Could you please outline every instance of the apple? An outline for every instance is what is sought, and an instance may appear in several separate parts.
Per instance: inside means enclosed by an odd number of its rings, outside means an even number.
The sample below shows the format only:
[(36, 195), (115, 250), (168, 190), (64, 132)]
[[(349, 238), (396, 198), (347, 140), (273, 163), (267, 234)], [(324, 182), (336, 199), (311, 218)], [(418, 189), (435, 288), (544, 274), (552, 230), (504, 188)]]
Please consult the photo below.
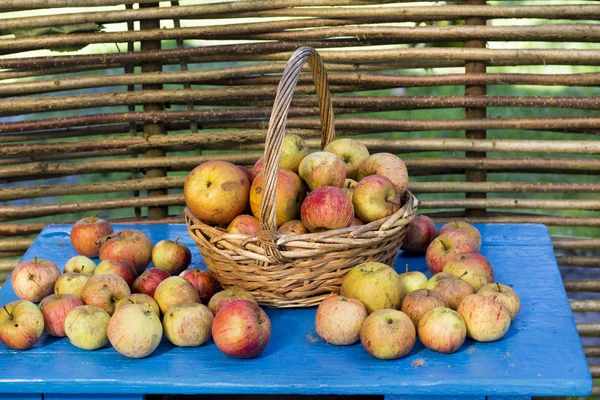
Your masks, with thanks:
[(37, 303), (45, 297), (53, 293), (55, 283), (61, 274), (60, 270), (57, 265), (50, 261), (36, 258), (28, 260), (26, 260), (19, 263), (14, 269), (11, 276), (11, 285), (16, 295), (21, 299)]
[(520, 311), (520, 300), (516, 292), (509, 286), (497, 282), (483, 285), (477, 292), (477, 294), (490, 298), (504, 305), (510, 313), (511, 321), (515, 319)]
[(189, 174), (184, 184), (184, 194), (185, 202), (192, 214), (208, 225), (225, 225), (230, 223), (234, 218), (245, 210), (248, 202), (250, 183), (246, 174), (233, 164), (223, 161), (207, 161), (194, 168)]
[(44, 330), (44, 318), (42, 313), (34, 303), (24, 300), (17, 300), (3, 306), (0, 310), (0, 342), (12, 349), (19, 350), (26, 350), (32, 348)]
[[(291, 220), (297, 219), (302, 202), (305, 196), (305, 185), (297, 174), (290, 170), (280, 168), (278, 171), (275, 198), (276, 224), (280, 226)], [(263, 183), (264, 176), (261, 172), (253, 181), (251, 187), (249, 200), (252, 213), (257, 219), (260, 219), (261, 206), (260, 204), (264, 190)]]
[(359, 226), (364, 225), (364, 222), (358, 218), (356, 217), (354, 217), (352, 222), (350, 226)]
[(217, 291), (217, 282), (213, 275), (208, 271), (193, 269), (188, 269), (181, 272), (180, 276), (186, 279), (194, 286), (197, 291), (200, 298), (202, 304), (208, 304), (211, 299)]
[(440, 272), (436, 274), (427, 282), (426, 289), (432, 290), (436, 292), (447, 301), (450, 308), (456, 310), (458, 306), (464, 298), (474, 293), (473, 287), (467, 282), (453, 275), (446, 272)]
[(409, 271), (409, 267), (406, 263), (406, 272), (398, 275), (399, 282), (402, 287), (404, 296), (417, 290), (422, 289), (427, 285), (428, 279), (422, 272), (418, 271)]
[(360, 332), (362, 325), (368, 314), (366, 309), (362, 302), (356, 299), (348, 298), (343, 296), (333, 295), (323, 300), (318, 307), (316, 312), (315, 325), (316, 333), (324, 340), (328, 343), (336, 345), (350, 345), (356, 343), (360, 338)]
[(251, 171), (247, 168), (243, 166), (239, 165), (236, 165), (246, 176), (247, 177), (249, 182), (251, 183), (253, 179)]
[(353, 196), (354, 192), (355, 189), (358, 184), (358, 182), (352, 179), (346, 179), (342, 188), (346, 194), (347, 194), (351, 201), (353, 200)]
[(81, 219), (74, 224), (71, 230), (70, 237), (70, 242), (77, 253), (84, 256), (93, 258), (98, 256), (100, 248), (100, 244), (96, 243), (99, 239), (114, 232), (111, 225), (108, 221), (101, 219), (94, 215), (94, 216)]
[(292, 220), (283, 224), (278, 228), (277, 232), (281, 234), (288, 235), (299, 235), (308, 233), (308, 231), (304, 225), (301, 220)]
[(117, 302), (115, 306), (115, 310), (119, 309), (118, 308), (127, 304), (137, 304), (141, 305), (150, 310), (154, 311), (160, 318), (160, 310), (158, 305), (156, 301), (151, 297), (145, 294), (141, 293), (135, 293), (124, 297)]
[(310, 192), (302, 204), (301, 211), (301, 218), (304, 225), (310, 232), (320, 232), (325, 230), (345, 228), (351, 225), (354, 217), (354, 208), (351, 201), (342, 189), (331, 186), (322, 186)]
[(327, 186), (334, 186), (340, 188), (343, 186), (346, 178), (346, 167), (343, 161), (335, 154), (329, 152), (322, 151), (308, 154), (300, 164), (298, 169), (300, 177), (305, 181), (312, 191), (320, 187)]
[(391, 180), (384, 176), (380, 175), (370, 175), (358, 182), (353, 194), (352, 202), (358, 218), (367, 223), (372, 222), (390, 216), (400, 209), (401, 201), (401, 196)]
[(484, 342), (490, 342), (500, 339), (508, 331), (511, 321), (510, 313), (504, 305), (490, 298), (477, 294), (465, 297), (458, 307), (457, 311), (464, 319), (467, 329), (467, 335), (477, 341)]
[(466, 222), (454, 220), (454, 221), (446, 224), (441, 227), (438, 234), (443, 234), (452, 231), (461, 231), (467, 234), (474, 242), (475, 253), (479, 251), (481, 247), (482, 239), (480, 232), (472, 225)]
[(410, 318), (402, 312), (394, 309), (380, 309), (369, 315), (363, 324), (360, 334), (361, 343), (368, 353), (379, 359), (395, 359), (403, 357), (411, 351), (415, 344), (416, 340), (416, 330)]
[(117, 302), (130, 294), (130, 288), (126, 281), (118, 275), (110, 274), (93, 275), (83, 287), (81, 293), (81, 299), (85, 305), (92, 305), (102, 309), (112, 316)]
[(139, 275), (151, 261), (152, 247), (152, 243), (149, 237), (139, 230), (129, 229), (117, 232), (99, 239), (102, 244), (99, 254), (100, 261), (109, 259), (116, 260), (124, 260), (130, 262)]
[(253, 302), (259, 305), (252, 294), (239, 288), (235, 287), (236, 288), (223, 290), (215, 294), (209, 301), (208, 306), (212, 313), (216, 315), (219, 311), (222, 306), (231, 302), (238, 300), (245, 300)]
[(485, 257), (478, 253), (464, 253), (455, 256), (446, 263), (443, 268), (443, 271), (454, 275), (467, 282), (472, 286), (476, 293), (483, 285), (494, 282), (494, 274), (492, 266)]
[(360, 300), (365, 306), (369, 314), (377, 310), (390, 308), (395, 309), (399, 308), (401, 303), (402, 290), (398, 282), (398, 275), (394, 269), (385, 264), (377, 262), (367, 262), (358, 265), (350, 270), (345, 276), (341, 286), (340, 294), (343, 296)]
[(257, 176), (264, 171), (264, 156), (261, 156), (255, 163), (251, 169), (251, 178), (250, 183), (252, 183), (256, 177)]
[(227, 355), (238, 358), (253, 358), (262, 352), (266, 347), (269, 341), (271, 332), (271, 326), (269, 318), (265, 312), (254, 302), (246, 300), (237, 300), (223, 305), (215, 317), (212, 326), (212, 337), (218, 349)]
[(154, 294), (154, 298), (158, 304), (160, 309), (163, 314), (167, 311), (167, 309), (175, 305), (189, 303), (200, 303), (201, 301), (197, 290), (188, 280), (180, 276), (172, 276), (160, 282)]
[(168, 272), (162, 269), (158, 268), (148, 268), (140, 275), (138, 277), (133, 283), (132, 288), (133, 293), (142, 293), (147, 295), (153, 298), (156, 289), (161, 282), (171, 276)]
[(445, 264), (451, 259), (457, 255), (463, 253), (468, 253), (476, 251), (474, 244), (470, 237), (464, 233), (459, 231), (454, 231), (440, 235), (431, 242), (426, 251), (426, 263), (431, 273), (435, 274), (442, 271)]
[(67, 315), (65, 322), (65, 333), (72, 345), (85, 350), (95, 350), (103, 347), (108, 343), (107, 330), (107, 326), (111, 316), (105, 311), (97, 307), (89, 305), (84, 305), (73, 308)]
[(84, 256), (76, 256), (71, 258), (70, 258), (64, 266), (63, 271), (65, 273), (71, 273), (71, 272), (87, 274), (93, 274), (96, 267), (96, 263), (88, 257)]
[(112, 274), (117, 275), (124, 279), (128, 286), (131, 287), (133, 283), (138, 276), (137, 272), (131, 263), (127, 261), (123, 260), (113, 260), (107, 259), (100, 262), (94, 272), (94, 275), (108, 274)]
[(237, 234), (243, 234), (255, 236), (258, 235), (259, 229), (259, 222), (253, 215), (242, 214), (234, 218), (227, 228), (227, 232)]
[(288, 169), (297, 173), (301, 162), (309, 153), (309, 147), (301, 137), (291, 134), (286, 134), (284, 138), (280, 155), (279, 167)]
[(166, 337), (174, 345), (182, 347), (194, 347), (202, 345), (211, 338), (211, 333), (214, 317), (212, 313), (206, 305), (195, 303), (189, 303), (175, 306), (168, 309), (163, 318), (163, 329)]
[(358, 175), (359, 168), (367, 158), (369, 158), (370, 154), (366, 146), (356, 140), (348, 138), (343, 138), (334, 140), (327, 145), (323, 150), (335, 154), (344, 162), (346, 169), (346, 176), (351, 179), (355, 180)]
[(421, 252), (425, 252), (427, 248), (437, 234), (436, 226), (432, 219), (424, 215), (416, 215), (409, 224), (408, 229), (405, 234), (401, 248), (408, 251)]
[(70, 294), (74, 295), (79, 298), (81, 298), (81, 293), (84, 286), (87, 282), (93, 275), (80, 273), (71, 272), (62, 275), (58, 278), (54, 286), (54, 294), (61, 294), (65, 295)]
[(121, 354), (131, 358), (143, 358), (148, 356), (154, 352), (158, 346), (161, 340), (163, 332), (161, 321), (155, 312), (139, 304), (127, 304), (118, 308), (110, 319), (107, 328), (107, 335), (110, 342), (115, 349)]
[(168, 272), (172, 275), (177, 275), (187, 268), (190, 265), (192, 257), (190, 249), (185, 245), (178, 242), (179, 238), (178, 236), (174, 241), (168, 240), (160, 240), (152, 249), (152, 263), (154, 267), (162, 269)]
[(396, 188), (400, 197), (404, 194), (408, 186), (408, 171), (403, 161), (395, 155), (390, 153), (379, 153), (369, 156), (362, 164), (359, 170), (357, 179), (359, 182), (369, 175), (382, 175), (390, 179)]
[(43, 315), (44, 319), (44, 330), (49, 334), (53, 336), (62, 337), (66, 336), (64, 327), (67, 314), (74, 308), (83, 305), (82, 301), (74, 295), (70, 294), (54, 294), (46, 297), (39, 303), (39, 308)]
[(456, 352), (462, 345), (466, 338), (466, 326), (464, 321), (460, 314), (450, 308), (444, 307), (437, 307), (430, 310), (423, 315), (418, 325), (418, 335), (421, 342), (425, 347), (438, 352), (448, 354)]
[(411, 320), (416, 328), (417, 327), (422, 316), (428, 311), (436, 307), (447, 307), (448, 303), (437, 293), (428, 289), (419, 289), (407, 295), (402, 302), (401, 308), (400, 310), (406, 314)]

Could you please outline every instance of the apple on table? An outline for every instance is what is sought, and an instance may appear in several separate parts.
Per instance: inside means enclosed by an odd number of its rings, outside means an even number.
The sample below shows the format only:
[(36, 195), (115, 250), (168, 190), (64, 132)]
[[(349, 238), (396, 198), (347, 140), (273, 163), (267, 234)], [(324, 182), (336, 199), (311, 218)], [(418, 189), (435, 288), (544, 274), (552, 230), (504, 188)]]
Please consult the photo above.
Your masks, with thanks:
[(380, 309), (369, 315), (362, 325), (360, 336), (362, 345), (366, 349), (368, 353), (377, 358), (387, 360), (400, 358), (408, 354), (414, 347), (416, 340), (416, 329), (409, 317), (402, 312), (394, 309)]
[(0, 342), (12, 349), (19, 350), (26, 350), (32, 348), (41, 335), (44, 329), (44, 318), (42, 313), (34, 303), (26, 300), (17, 300), (3, 306), (0, 310)]
[(435, 274), (442, 271), (446, 263), (458, 254), (476, 252), (477, 247), (472, 238), (462, 231), (454, 231), (444, 233), (435, 238), (428, 247), (425, 256), (427, 265), (431, 273)]
[(408, 228), (404, 236), (401, 249), (414, 252), (425, 252), (430, 244), (437, 235), (437, 229), (433, 220), (427, 216), (420, 214), (415, 216), (409, 224)]
[(138, 279), (138, 274), (133, 266), (130, 262), (123, 260), (117, 260), (107, 259), (100, 262), (94, 271), (94, 275), (109, 274), (113, 274), (121, 277), (126, 283), (130, 288), (137, 277)]
[(175, 305), (187, 303), (200, 303), (201, 301), (199, 294), (195, 287), (186, 278), (179, 276), (171, 276), (160, 283), (156, 289), (154, 294), (154, 298), (158, 304), (160, 309), (163, 314), (171, 307)]
[(364, 304), (358, 300), (337, 295), (333, 295), (323, 300), (317, 308), (315, 320), (315, 329), (317, 334), (328, 343), (336, 345), (350, 345), (356, 343), (360, 338), (360, 333), (362, 325), (368, 314)]
[(377, 262), (366, 262), (354, 267), (347, 273), (342, 282), (340, 293), (343, 296), (360, 300), (365, 306), (369, 314), (381, 309), (396, 309), (400, 307), (402, 296), (401, 288), (398, 282), (398, 275), (394, 269), (385, 264)]
[(116, 303), (121, 299), (131, 294), (129, 286), (125, 280), (118, 275), (110, 274), (93, 275), (82, 288), (81, 299), (85, 305), (92, 305), (102, 309), (111, 315), (114, 313)]
[[(114, 232), (111, 223), (94, 215), (91, 217), (83, 218), (75, 223), (71, 230), (70, 237), (70, 241), (75, 251), (79, 254), (88, 257), (98, 257), (101, 244), (98, 240)], [(92, 272), (86, 271), (88, 273)]]
[(73, 308), (67, 315), (65, 322), (65, 333), (72, 345), (85, 350), (95, 350), (103, 347), (108, 343), (107, 328), (109, 321), (111, 317), (107, 312), (98, 307), (90, 305), (84, 305)]
[(54, 288), (54, 294), (70, 294), (74, 295), (79, 298), (81, 298), (81, 293), (83, 288), (87, 282), (93, 275), (91, 274), (70, 272), (64, 274), (59, 277), (55, 283)]
[(437, 307), (448, 307), (448, 304), (444, 298), (434, 291), (427, 289), (419, 289), (407, 295), (402, 302), (401, 309), (411, 320), (415, 326), (416, 329), (422, 317), (430, 310)]
[(180, 347), (196, 347), (201, 345), (208, 341), (211, 337), (212, 327), (214, 316), (208, 307), (204, 304), (192, 303), (171, 306), (165, 314), (163, 320), (163, 330), (167, 339), (173, 344)]
[(21, 299), (30, 301), (36, 303), (40, 301), (45, 297), (53, 293), (55, 284), (61, 274), (60, 270), (56, 264), (48, 260), (40, 259), (34, 256), (34, 259), (21, 261), (14, 269), (11, 275), (11, 285), (16, 295)]
[(66, 336), (65, 329), (65, 321), (69, 312), (76, 307), (83, 305), (82, 301), (74, 295), (70, 294), (63, 294), (58, 293), (46, 297), (39, 303), (39, 308), (43, 315), (44, 319), (44, 329), (50, 336), (64, 337)]
[(170, 275), (178, 275), (190, 265), (192, 258), (190, 249), (184, 244), (179, 242), (179, 237), (176, 237), (174, 241), (170, 240), (162, 240), (155, 244), (151, 252), (152, 263), (155, 268), (159, 268), (169, 272)]
[(188, 280), (196, 289), (200, 298), (202, 304), (208, 304), (217, 291), (217, 281), (211, 273), (207, 271), (196, 269), (186, 269), (178, 275)]
[(466, 326), (464, 320), (458, 312), (446, 307), (437, 307), (430, 310), (422, 316), (418, 325), (418, 336), (422, 344), (426, 347), (432, 350), (447, 354), (456, 352), (462, 345), (466, 338)]
[(161, 321), (155, 312), (140, 304), (125, 304), (117, 309), (108, 322), (107, 331), (108, 338), (112, 346), (121, 354), (131, 358), (143, 358), (148, 356), (154, 352), (160, 343), (163, 333)]
[(99, 252), (99, 257), (101, 261), (108, 260), (122, 260), (130, 262), (139, 275), (147, 267), (151, 260), (152, 250), (152, 243), (149, 237), (139, 230), (131, 229), (126, 229), (114, 233), (101, 238), (96, 242), (101, 244)]
[(232, 288), (223, 290), (214, 294), (208, 303), (208, 307), (215, 316), (219, 312), (220, 308), (229, 303), (238, 300), (246, 300), (258, 304), (256, 300), (252, 294), (248, 292), (237, 287)]
[(72, 272), (86, 274), (93, 274), (97, 266), (95, 262), (89, 258), (85, 256), (76, 256), (69, 259), (64, 266), (63, 273), (70, 273)]
[(148, 268), (133, 282), (132, 287), (132, 291), (135, 293), (142, 293), (147, 295), (153, 298), (156, 289), (161, 282), (171, 276), (168, 272), (162, 269), (158, 268)]
[(160, 309), (156, 301), (151, 297), (145, 294), (141, 293), (134, 293), (124, 297), (117, 302), (115, 306), (115, 310), (124, 305), (129, 304), (137, 304), (141, 305), (147, 309), (151, 310), (157, 314), (160, 318)]
[(439, 272), (431, 277), (427, 283), (426, 288), (436, 292), (447, 301), (450, 308), (455, 310), (465, 297), (475, 293), (471, 284), (453, 275), (446, 272)]

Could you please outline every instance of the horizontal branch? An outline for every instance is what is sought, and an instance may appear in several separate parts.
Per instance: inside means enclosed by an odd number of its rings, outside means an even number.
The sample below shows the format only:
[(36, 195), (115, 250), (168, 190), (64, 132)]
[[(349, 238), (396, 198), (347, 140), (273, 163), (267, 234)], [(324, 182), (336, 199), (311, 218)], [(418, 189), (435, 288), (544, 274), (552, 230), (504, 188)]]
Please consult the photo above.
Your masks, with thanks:
[(567, 250), (590, 249), (600, 249), (600, 238), (583, 238), (561, 237), (553, 237), (553, 245), (555, 250)]
[[(600, 312), (600, 300), (570, 300), (569, 303), (573, 312)], [(587, 357), (594, 356), (600, 356), (600, 351), (596, 352), (591, 352), (586, 348), (584, 348)], [(588, 353), (595, 353), (593, 355)]]
[(516, 209), (550, 209), (554, 210), (558, 209), (573, 210), (600, 210), (600, 200), (587, 200), (573, 199), (563, 200), (555, 199), (551, 200), (537, 199), (480, 199), (471, 198), (467, 199), (452, 199), (430, 200), (420, 200), (419, 207), (423, 209), (434, 208), (458, 208), (481, 209), (493, 208)]
[[(596, 192), (600, 193), (600, 183), (548, 183), (508, 182), (409, 182), (409, 189), (414, 193), (463, 193), (467, 192), (486, 193), (506, 193), (511, 192), (524, 193), (579, 193)], [(1, 194), (3, 190), (0, 190), (0, 199), (2, 198)]]
[[(580, 336), (583, 337), (596, 337), (600, 336), (600, 323), (576, 323), (577, 330)], [(596, 369), (595, 373), (599, 372)]]
[(0, 239), (0, 251), (26, 250), (30, 247), (34, 240), (33, 238), (21, 238), (17, 239)]
[[(600, 357), (600, 346), (584, 346), (584, 352), (586, 357)], [(586, 302), (586, 300), (582, 300), (579, 302)], [(597, 301), (591, 300), (592, 302), (596, 302)]]
[(509, 223), (542, 224), (550, 226), (595, 227), (600, 227), (600, 217), (592, 217), (588, 216), (578, 217), (570, 217), (550, 215), (543, 215), (516, 213), (503, 213), (500, 215), (488, 211), (489, 216), (479, 217), (466, 217), (463, 210), (459, 212), (430, 212), (425, 214), (431, 216), (436, 222), (441, 223), (451, 222), (457, 218), (461, 218), (467, 222), (476, 224), (479, 223), (498, 223), (507, 224)]
[(0, 259), (0, 273), (9, 272), (11, 272), (18, 264), (19, 260), (18, 258), (16, 259)]
[(584, 267), (600, 267), (600, 257), (584, 256), (557, 256), (556, 258), (559, 266)]
[(564, 282), (565, 290), (568, 292), (600, 292), (600, 280), (565, 280)]

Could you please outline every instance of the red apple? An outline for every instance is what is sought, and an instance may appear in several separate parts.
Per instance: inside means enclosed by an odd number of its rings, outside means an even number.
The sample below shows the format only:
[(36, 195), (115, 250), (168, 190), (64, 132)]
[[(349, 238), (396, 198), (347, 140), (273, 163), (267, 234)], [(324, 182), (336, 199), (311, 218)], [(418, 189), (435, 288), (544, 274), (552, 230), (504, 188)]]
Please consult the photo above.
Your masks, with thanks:
[(111, 316), (114, 312), (116, 303), (121, 299), (129, 295), (130, 291), (129, 285), (120, 276), (112, 274), (103, 274), (101, 275), (95, 275), (89, 279), (82, 289), (81, 295), (81, 299), (85, 305), (90, 305), (98, 307), (105, 311)]
[(461, 231), (467, 234), (474, 242), (474, 251), (477, 252), (481, 249), (482, 238), (480, 232), (472, 225), (466, 222), (454, 220), (454, 221), (446, 224), (441, 227), (439, 231), (439, 235), (452, 231)]
[(309, 232), (304, 225), (301, 220), (291, 220), (281, 225), (278, 229), (278, 233), (286, 235), (299, 235), (304, 234)]
[(0, 311), (0, 342), (12, 349), (19, 350), (26, 350), (32, 348), (44, 330), (44, 318), (42, 313), (34, 303), (24, 300), (19, 300), (4, 305)]
[(236, 287), (237, 288), (223, 290), (215, 294), (210, 300), (208, 304), (209, 309), (216, 315), (219, 311), (222, 306), (231, 302), (238, 300), (245, 300), (257, 303), (255, 299), (252, 294)]
[(467, 282), (451, 274), (444, 272), (439, 272), (430, 278), (430, 279), (427, 283), (425, 288), (436, 292), (447, 301), (450, 308), (456, 310), (458, 306), (464, 298), (474, 293), (473, 287)]
[(470, 237), (464, 233), (459, 231), (453, 231), (441, 235), (433, 240), (427, 249), (426, 254), (426, 263), (432, 274), (435, 274), (442, 271), (445, 264), (451, 259), (457, 255), (463, 253), (468, 253), (476, 251), (474, 244)]
[(152, 249), (152, 262), (154, 267), (162, 269), (168, 272), (172, 275), (176, 275), (180, 273), (190, 265), (192, 257), (190, 249), (185, 245), (178, 242), (179, 236), (174, 241), (168, 240), (160, 240)]
[(253, 179), (251, 171), (247, 168), (243, 166), (239, 165), (236, 165), (246, 176), (247, 177), (249, 182), (251, 183)]
[(460, 314), (450, 308), (442, 307), (437, 307), (430, 310), (423, 315), (418, 325), (418, 335), (421, 342), (424, 346), (432, 350), (448, 354), (456, 352), (461, 347), (465, 340), (466, 336), (466, 326), (464, 321)]
[(424, 215), (417, 215), (409, 224), (408, 229), (405, 234), (402, 246), (401, 248), (405, 250), (419, 252), (425, 252), (432, 240), (436, 237), (437, 233), (436, 226), (432, 219)]
[(354, 190), (352, 201), (358, 218), (367, 223), (372, 222), (390, 216), (400, 209), (401, 201), (401, 197), (391, 180), (384, 176), (380, 175), (371, 175), (364, 178), (359, 182)]
[(350, 226), (360, 226), (366, 224), (363, 221), (356, 217), (354, 217), (352, 222)]
[[(298, 175), (292, 171), (286, 169), (280, 168), (278, 172), (275, 200), (276, 221), (278, 226), (282, 225), (286, 222), (297, 218), (303, 200), (305, 195), (305, 188), (304, 184)], [(263, 183), (264, 175), (261, 173), (253, 180), (250, 192), (250, 204), (253, 215), (260, 220), (260, 204), (264, 190)]]
[(356, 299), (349, 298), (334, 295), (327, 298), (321, 302), (316, 311), (315, 325), (316, 333), (324, 340), (328, 343), (336, 345), (348, 345), (356, 343), (360, 338), (360, 333), (362, 325), (368, 314), (366, 309), (362, 302)]
[(378, 153), (370, 156), (364, 161), (360, 167), (357, 180), (360, 181), (366, 177), (372, 175), (382, 175), (390, 179), (396, 188), (401, 197), (407, 189), (408, 185), (408, 171), (403, 161), (395, 155), (390, 153)]
[(515, 319), (520, 311), (520, 300), (516, 292), (509, 286), (497, 282), (484, 285), (477, 292), (477, 294), (490, 298), (504, 305), (510, 313), (511, 320)]
[(467, 282), (472, 286), (475, 292), (476, 292), (484, 285), (494, 282), (494, 274), (492, 266), (485, 257), (478, 253), (464, 253), (455, 256), (446, 263), (443, 268), (443, 271), (454, 275)]
[(241, 214), (234, 218), (227, 228), (227, 232), (232, 233), (239, 234), (243, 234), (255, 236), (258, 235), (259, 229), (259, 221), (253, 216), (245, 214)]
[(266, 347), (270, 338), (271, 328), (270, 320), (264, 311), (255, 303), (245, 300), (239, 300), (223, 305), (215, 317), (212, 326), (212, 337), (218, 349), (230, 356), (238, 358), (251, 358), (255, 357), (263, 351)]
[(184, 185), (184, 196), (186, 204), (192, 214), (208, 225), (225, 225), (230, 223), (234, 218), (245, 210), (248, 202), (250, 183), (245, 173), (233, 164), (223, 161), (207, 161), (194, 168), (189, 174)]
[(125, 260), (132, 264), (138, 274), (142, 272), (151, 261), (152, 245), (150, 238), (140, 231), (131, 229), (129, 230), (123, 230), (99, 239), (99, 242), (103, 244), (100, 249), (99, 256), (101, 261), (109, 259), (116, 260)]
[(343, 187), (346, 177), (346, 167), (343, 161), (335, 154), (328, 152), (321, 151), (307, 155), (300, 164), (298, 169), (300, 177), (305, 181), (311, 190), (326, 186)]
[(38, 302), (47, 296), (53, 293), (55, 283), (61, 274), (60, 270), (57, 265), (50, 261), (36, 258), (28, 260), (26, 260), (19, 263), (14, 269), (11, 276), (11, 285), (16, 295), (21, 299), (33, 302)]
[(251, 170), (251, 178), (250, 183), (252, 183), (257, 176), (264, 171), (264, 156), (261, 156), (256, 162), (253, 166)]
[(202, 270), (192, 269), (188, 269), (181, 272), (179, 276), (180, 276), (188, 280), (196, 289), (201, 300), (202, 304), (208, 304), (211, 299), (217, 291), (217, 281), (210, 272)]
[(93, 258), (98, 256), (101, 244), (96, 243), (99, 239), (114, 232), (111, 225), (108, 221), (98, 218), (95, 214), (94, 216), (81, 219), (74, 224), (70, 234), (70, 240), (73, 247), (77, 253), (84, 256)]
[(344, 228), (350, 226), (354, 217), (354, 209), (352, 203), (342, 189), (330, 186), (324, 186), (310, 192), (302, 204), (301, 213), (301, 218), (303, 223), (310, 232), (318, 232), (326, 230)]
[(364, 322), (360, 332), (361, 343), (368, 353), (377, 358), (382, 359), (395, 359), (403, 357), (411, 351), (414, 346), (416, 339), (416, 330), (411, 320), (407, 315), (400, 311), (392, 309), (381, 309), (371, 314)]
[(359, 169), (362, 164), (370, 155), (370, 154), (366, 146), (356, 140), (349, 138), (335, 139), (324, 148), (324, 151), (336, 154), (344, 163), (346, 167), (346, 177), (354, 180), (357, 178)]
[(163, 315), (167, 310), (169, 308), (175, 305), (190, 303), (201, 303), (200, 298), (197, 290), (188, 280), (180, 276), (172, 276), (160, 282), (154, 294), (154, 298), (158, 304)]
[(82, 301), (77, 297), (71, 294), (57, 294), (45, 297), (40, 303), (39, 307), (44, 317), (44, 330), (49, 334), (53, 336), (62, 337), (66, 337), (65, 328), (65, 321), (68, 313), (74, 308), (83, 305)]
[(128, 286), (131, 287), (133, 283), (138, 276), (136, 271), (130, 262), (123, 260), (108, 260), (108, 259), (100, 262), (94, 272), (94, 275), (108, 274), (112, 274), (117, 275), (124, 279)]
[(147, 295), (153, 297), (156, 289), (161, 282), (171, 276), (167, 271), (159, 268), (149, 268), (144, 271), (132, 284), (132, 291), (135, 293), (142, 293)]
[(508, 331), (511, 321), (511, 317), (507, 308), (500, 303), (490, 298), (478, 294), (474, 294), (465, 298), (460, 304), (457, 310), (464, 320), (467, 328), (467, 335), (477, 341), (484, 342), (490, 342), (500, 339)]
[(448, 303), (437, 293), (428, 289), (420, 289), (406, 295), (406, 296), (402, 302), (401, 309), (411, 320), (416, 328), (424, 314), (428, 311), (436, 307), (447, 307)]

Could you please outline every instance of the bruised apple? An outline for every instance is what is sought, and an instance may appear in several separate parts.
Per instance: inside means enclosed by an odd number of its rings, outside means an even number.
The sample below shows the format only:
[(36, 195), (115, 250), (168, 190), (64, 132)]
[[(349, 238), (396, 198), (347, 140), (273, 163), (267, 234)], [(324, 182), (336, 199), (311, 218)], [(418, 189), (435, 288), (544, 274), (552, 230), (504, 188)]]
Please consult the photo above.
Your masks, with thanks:
[(291, 134), (286, 134), (284, 138), (280, 155), (279, 167), (288, 169), (294, 172), (298, 172), (298, 168), (301, 162), (309, 153), (309, 147), (301, 137)]
[(511, 322), (511, 317), (507, 308), (502, 304), (490, 298), (478, 294), (474, 294), (465, 298), (458, 307), (457, 311), (464, 319), (467, 329), (467, 335), (477, 341), (484, 342), (490, 342), (500, 339), (509, 329)]
[(19, 350), (26, 350), (32, 348), (41, 335), (44, 329), (44, 318), (42, 313), (34, 303), (26, 300), (18, 300), (7, 304), (0, 308), (0, 342), (12, 349)]
[(110, 319), (107, 328), (107, 335), (110, 342), (115, 349), (120, 353), (131, 358), (143, 358), (148, 356), (154, 352), (160, 343), (163, 334), (163, 330), (161, 322), (155, 312), (139, 304), (127, 304), (118, 308)]
[(301, 220), (292, 220), (285, 223), (278, 228), (278, 233), (288, 235), (298, 235), (308, 233), (307, 229), (304, 225)]
[(411, 351), (415, 344), (416, 340), (416, 329), (409, 317), (401, 311), (390, 309), (381, 309), (373, 313), (365, 320), (361, 329), (360, 338), (363, 346), (371, 356), (381, 359), (395, 359), (403, 357)]
[(316, 333), (324, 340), (328, 343), (336, 345), (348, 345), (356, 343), (360, 338), (360, 332), (362, 325), (368, 314), (366, 308), (359, 300), (335, 295), (327, 298), (321, 302), (316, 311), (315, 325)]

